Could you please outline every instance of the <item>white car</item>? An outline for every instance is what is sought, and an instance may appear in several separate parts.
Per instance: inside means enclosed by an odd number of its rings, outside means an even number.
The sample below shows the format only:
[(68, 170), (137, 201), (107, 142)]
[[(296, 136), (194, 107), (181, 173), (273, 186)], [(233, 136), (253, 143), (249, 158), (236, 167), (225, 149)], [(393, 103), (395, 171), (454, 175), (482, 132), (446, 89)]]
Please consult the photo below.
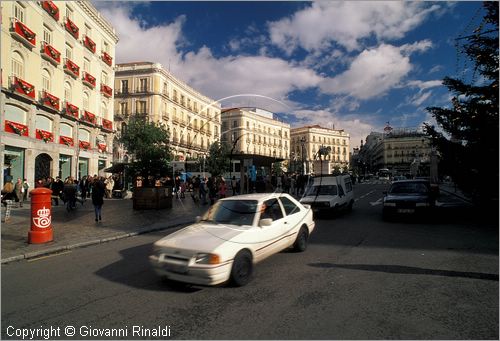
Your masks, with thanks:
[(219, 200), (210, 208), (203, 217), (197, 217), (198, 222), (169, 235), (154, 243), (154, 250), (149, 260), (157, 273), (172, 280), (203, 285), (215, 285), (229, 281), (238, 287), (246, 284), (251, 280), (254, 264), (291, 246), (297, 251), (304, 251), (307, 246), (308, 237), (315, 227), (312, 211), (308, 205), (303, 205), (288, 194), (276, 193), (262, 193), (236, 196)]
[(349, 175), (342, 175), (338, 176), (328, 175), (319, 175), (313, 179), (313, 183), (306, 191), (304, 197), (300, 199), (300, 203), (310, 205), (315, 212), (329, 211), (332, 212), (343, 210), (352, 210), (354, 202), (353, 186)]

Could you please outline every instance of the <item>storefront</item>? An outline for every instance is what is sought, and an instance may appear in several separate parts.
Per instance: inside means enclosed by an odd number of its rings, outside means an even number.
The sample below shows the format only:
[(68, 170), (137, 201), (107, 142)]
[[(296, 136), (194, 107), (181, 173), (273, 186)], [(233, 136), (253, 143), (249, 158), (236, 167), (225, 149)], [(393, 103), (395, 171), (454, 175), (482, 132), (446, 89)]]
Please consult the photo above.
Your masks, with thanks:
[(3, 171), (3, 183), (10, 181), (14, 182), (19, 178), (24, 179), (25, 177), (24, 171), (25, 153), (25, 149), (8, 146), (5, 146), (4, 152)]

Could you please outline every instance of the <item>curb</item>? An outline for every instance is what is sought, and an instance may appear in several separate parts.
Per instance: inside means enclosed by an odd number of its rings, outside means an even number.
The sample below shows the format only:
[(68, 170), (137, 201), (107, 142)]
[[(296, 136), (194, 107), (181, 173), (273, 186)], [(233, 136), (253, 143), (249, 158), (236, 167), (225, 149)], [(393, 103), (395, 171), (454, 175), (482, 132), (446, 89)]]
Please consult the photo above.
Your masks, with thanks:
[(148, 233), (156, 232), (185, 225), (194, 223), (194, 219), (173, 224), (168, 226), (154, 227), (143, 229), (139, 231), (132, 232), (109, 237), (76, 243), (68, 245), (55, 247), (44, 250), (28, 252), (20, 255), (13, 256), (3, 259), (1, 259), (0, 264), (5, 264), (26, 259), (26, 260), (40, 257), (60, 253), (69, 250), (90, 246), (122, 239)]

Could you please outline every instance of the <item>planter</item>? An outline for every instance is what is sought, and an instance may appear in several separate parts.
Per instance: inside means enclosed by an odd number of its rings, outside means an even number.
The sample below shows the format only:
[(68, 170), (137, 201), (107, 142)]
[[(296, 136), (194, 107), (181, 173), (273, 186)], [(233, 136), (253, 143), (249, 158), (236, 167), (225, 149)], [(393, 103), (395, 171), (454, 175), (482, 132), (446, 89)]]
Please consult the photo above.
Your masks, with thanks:
[(173, 188), (171, 187), (136, 187), (133, 191), (133, 209), (137, 210), (146, 209), (157, 209), (172, 208)]

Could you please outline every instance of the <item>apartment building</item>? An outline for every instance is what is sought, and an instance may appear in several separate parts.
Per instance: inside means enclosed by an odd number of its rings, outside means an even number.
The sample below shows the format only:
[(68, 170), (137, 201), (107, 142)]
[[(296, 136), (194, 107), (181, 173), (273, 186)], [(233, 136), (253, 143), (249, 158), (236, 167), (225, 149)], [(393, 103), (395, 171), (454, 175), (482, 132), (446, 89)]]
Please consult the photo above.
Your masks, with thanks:
[(313, 165), (314, 161), (319, 160), (321, 156), (319, 152), (322, 147), (327, 154), (321, 158), (328, 161), (331, 169), (338, 167), (342, 170), (347, 169), (350, 161), (350, 135), (343, 130), (325, 128), (318, 125), (312, 125), (303, 127), (293, 128), (290, 130), (291, 140), (290, 167), (292, 171), (303, 172), (308, 174), (314, 172)]
[(85, 175), (101, 173), (112, 162), (113, 124), (113, 92), (115, 47), (118, 39), (114, 29), (89, 1), (2, 1), (1, 6), (2, 21), (1, 42), (1, 130), (0, 134), (2, 142), (0, 151), (3, 162), (2, 184), (8, 178), (26, 178), (31, 186), (40, 178), (60, 176), (65, 179), (69, 175), (79, 178)]
[[(115, 122), (119, 133), (125, 129), (129, 119), (133, 116), (142, 118), (149, 121), (165, 124), (170, 133), (172, 151), (176, 160), (188, 160), (197, 159), (207, 154), (211, 144), (220, 138), (221, 116), (221, 107), (219, 103), (201, 94), (174, 76), (159, 63), (145, 62), (117, 64), (115, 70)], [(123, 147), (116, 143), (115, 152), (115, 161), (127, 161), (129, 157)]]

